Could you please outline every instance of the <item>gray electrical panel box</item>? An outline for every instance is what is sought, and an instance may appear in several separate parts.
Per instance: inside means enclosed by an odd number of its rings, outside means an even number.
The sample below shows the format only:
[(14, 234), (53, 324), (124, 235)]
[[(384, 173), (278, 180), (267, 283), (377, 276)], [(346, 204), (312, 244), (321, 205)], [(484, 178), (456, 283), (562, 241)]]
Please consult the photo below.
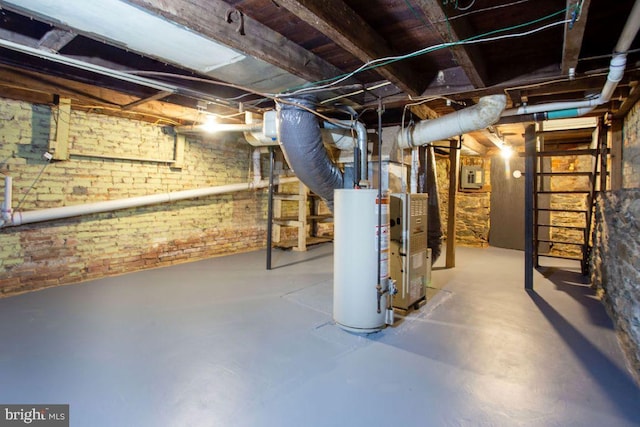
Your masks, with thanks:
[(407, 310), (412, 306), (417, 307), (421, 301), (425, 299), (427, 286), (431, 279), (431, 260), (430, 251), (427, 247), (427, 194), (392, 193), (390, 199), (390, 275), (396, 282), (398, 293), (393, 299), (393, 306), (400, 309)]
[(481, 167), (475, 166), (462, 166), (461, 171), (461, 177), (460, 184), (462, 189), (481, 189), (484, 184), (484, 171)]

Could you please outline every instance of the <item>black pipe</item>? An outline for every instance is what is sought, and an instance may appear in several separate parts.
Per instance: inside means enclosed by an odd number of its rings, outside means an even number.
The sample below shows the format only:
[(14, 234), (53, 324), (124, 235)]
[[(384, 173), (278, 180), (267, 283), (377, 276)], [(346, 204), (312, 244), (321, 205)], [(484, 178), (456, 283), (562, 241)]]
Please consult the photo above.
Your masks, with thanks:
[(274, 149), (271, 145), (269, 148), (269, 160), (270, 164), (269, 173), (268, 201), (267, 246), (267, 253), (266, 266), (267, 270), (272, 270), (272, 241), (273, 219), (273, 209), (274, 187), (274, 175), (275, 153)]

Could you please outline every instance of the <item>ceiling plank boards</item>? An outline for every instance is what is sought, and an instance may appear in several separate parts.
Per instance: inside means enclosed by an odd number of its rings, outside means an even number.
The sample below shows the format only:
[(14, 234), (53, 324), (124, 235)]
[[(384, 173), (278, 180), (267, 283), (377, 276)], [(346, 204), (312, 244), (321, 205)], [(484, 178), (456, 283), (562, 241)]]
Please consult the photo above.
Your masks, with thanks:
[[(344, 49), (358, 58), (364, 63), (373, 60), (397, 55), (382, 36), (375, 31), (371, 26), (343, 1), (335, 0), (331, 1), (307, 0), (278, 0), (278, 4), (320, 31)], [(375, 69), (378, 73), (403, 90), (413, 96), (419, 95), (424, 85), (414, 71), (403, 62), (395, 62)]]
[[(473, 35), (469, 29), (470, 27), (465, 18), (456, 19), (456, 25), (454, 29), (451, 21), (449, 21), (446, 13), (443, 9), (442, 2), (430, 0), (415, 0), (416, 3), (440, 35), (445, 42), (455, 43), (465, 39)], [(477, 88), (483, 88), (487, 86), (488, 82), (488, 78), (484, 62), (476, 46), (468, 45), (457, 45), (449, 48), (458, 64), (462, 67), (472, 84)]]
[(575, 70), (578, 64), (578, 61), (588, 17), (588, 12), (590, 4), (590, 0), (583, 0), (580, 11), (577, 11), (576, 0), (567, 0), (567, 10), (565, 19), (569, 21), (564, 25), (564, 30), (563, 53), (561, 67), (561, 71), (563, 75), (568, 75), (571, 69)]
[[(253, 56), (306, 80), (311, 82), (334, 77), (342, 74), (341, 70), (312, 53), (308, 51), (257, 21), (246, 15), (243, 16), (244, 26), (244, 35), (237, 30), (237, 24), (227, 24), (226, 15), (230, 8), (228, 4), (221, 0), (176, 0), (169, 2), (162, 0), (129, 0), (129, 2), (158, 14), (176, 23), (180, 24), (216, 41), (246, 54)], [(356, 79), (349, 79), (346, 84), (357, 83)]]

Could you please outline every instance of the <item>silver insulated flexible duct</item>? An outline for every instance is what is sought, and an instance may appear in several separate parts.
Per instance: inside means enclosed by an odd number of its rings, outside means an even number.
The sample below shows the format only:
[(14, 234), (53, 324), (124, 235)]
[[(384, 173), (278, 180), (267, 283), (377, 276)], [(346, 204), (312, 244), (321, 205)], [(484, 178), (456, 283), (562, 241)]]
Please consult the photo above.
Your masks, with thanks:
[(322, 142), (321, 130), (319, 122), (314, 112), (316, 105), (316, 97), (311, 95), (302, 95), (294, 97), (283, 98), (277, 102), (278, 120), (278, 125), (277, 129), (279, 142), (289, 166), (293, 169), (296, 175), (310, 190), (318, 195), (324, 200), (331, 211), (333, 211), (333, 190), (343, 188), (343, 176), (341, 171), (331, 160)]

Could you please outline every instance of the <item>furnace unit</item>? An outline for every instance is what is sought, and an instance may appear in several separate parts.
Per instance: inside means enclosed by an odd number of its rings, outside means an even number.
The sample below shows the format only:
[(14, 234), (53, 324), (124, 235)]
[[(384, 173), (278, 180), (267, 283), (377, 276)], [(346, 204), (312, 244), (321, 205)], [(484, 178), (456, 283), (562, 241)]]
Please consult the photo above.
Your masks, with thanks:
[(418, 308), (421, 302), (425, 300), (427, 287), (431, 280), (431, 251), (427, 247), (427, 194), (392, 193), (390, 199), (390, 276), (395, 281), (399, 293), (393, 297), (393, 306), (406, 311), (411, 307)]

